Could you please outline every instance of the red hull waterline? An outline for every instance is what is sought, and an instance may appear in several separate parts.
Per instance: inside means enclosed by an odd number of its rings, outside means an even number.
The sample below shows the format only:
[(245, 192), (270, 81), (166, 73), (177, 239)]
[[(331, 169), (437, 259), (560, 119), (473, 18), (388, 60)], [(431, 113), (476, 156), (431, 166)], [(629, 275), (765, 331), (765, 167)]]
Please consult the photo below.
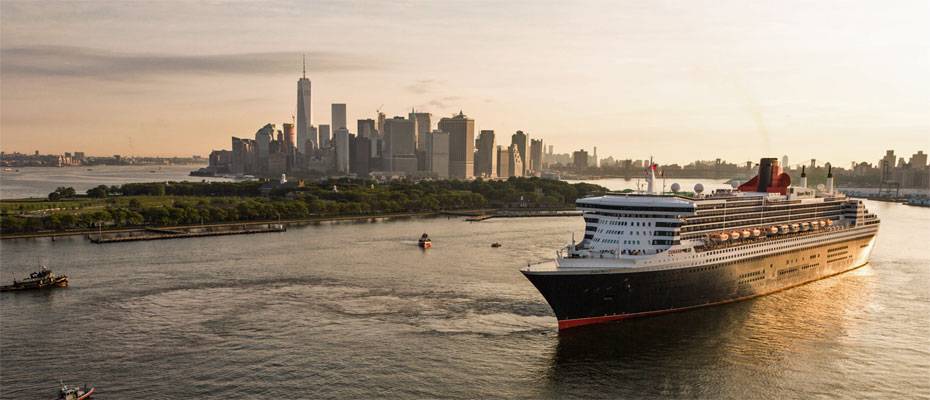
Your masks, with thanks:
[(82, 396), (77, 399), (79, 400), (83, 400), (90, 399), (90, 396), (95, 393), (95, 388), (91, 388), (89, 391)]
[(653, 316), (670, 313), (692, 310), (698, 308), (708, 307), (721, 305), (748, 300), (767, 295), (779, 292), (820, 280), (843, 274), (860, 268), (868, 264), (867, 262), (849, 269), (833, 274), (824, 276), (819, 278), (769, 292), (722, 301), (685, 307), (645, 312), (617, 315), (561, 320), (558, 321), (558, 327), (559, 331), (584, 326), (636, 318)]

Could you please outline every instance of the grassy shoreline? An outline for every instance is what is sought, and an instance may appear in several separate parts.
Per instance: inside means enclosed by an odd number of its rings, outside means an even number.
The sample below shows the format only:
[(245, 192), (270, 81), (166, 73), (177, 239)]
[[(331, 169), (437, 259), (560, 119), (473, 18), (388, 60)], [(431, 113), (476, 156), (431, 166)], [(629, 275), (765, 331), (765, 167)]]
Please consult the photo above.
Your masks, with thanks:
[(49, 194), (48, 199), (10, 199), (0, 201), (0, 238), (21, 238), (87, 234), (105, 229), (109, 232), (132, 231), (149, 227), (196, 226), (277, 222), (293, 223), (449, 213), (466, 217), (498, 212), (499, 216), (544, 216), (553, 211), (573, 208), (576, 198), (607, 192), (605, 188), (583, 183), (569, 184), (564, 182), (537, 178), (512, 178), (506, 181), (393, 181), (386, 183), (353, 179), (338, 179), (314, 183), (298, 182), (284, 184), (268, 181), (224, 182), (170, 182), (130, 183), (119, 186), (99, 186), (78, 195), (71, 187), (62, 187)]
[(388, 218), (399, 218), (426, 217), (442, 215), (442, 212), (414, 212), (412, 213), (400, 213), (333, 216), (319, 216), (299, 219), (279, 220), (244, 221), (186, 225), (160, 226), (148, 226), (95, 229), (86, 229), (42, 232), (6, 234), (0, 232), (0, 240), (77, 236), (91, 234), (95, 234), (99, 232), (108, 233), (124, 233), (144, 231), (148, 228), (171, 229), (190, 228), (204, 226), (208, 227), (238, 225), (259, 225), (271, 223), (279, 223), (287, 226), (296, 225), (294, 226), (305, 225), (320, 222), (349, 221)]

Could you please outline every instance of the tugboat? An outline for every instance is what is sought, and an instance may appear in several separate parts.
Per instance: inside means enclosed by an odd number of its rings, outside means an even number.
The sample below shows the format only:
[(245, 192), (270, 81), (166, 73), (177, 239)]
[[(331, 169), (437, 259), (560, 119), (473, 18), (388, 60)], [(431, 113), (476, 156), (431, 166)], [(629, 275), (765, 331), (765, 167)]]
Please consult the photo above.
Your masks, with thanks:
[(91, 399), (92, 394), (96, 391), (94, 387), (88, 388), (86, 384), (82, 387), (70, 386), (62, 384), (60, 388), (58, 396), (56, 400), (84, 400)]
[(495, 242), (491, 244), (491, 247), (494, 248), (498, 248), (502, 246), (502, 244), (498, 242)]
[(14, 280), (12, 285), (0, 286), (0, 292), (26, 290), (34, 290), (61, 287), (68, 287), (68, 277), (64, 275), (56, 275), (49, 270), (43, 265), (39, 271), (31, 273), (29, 277), (21, 281)]
[(431, 239), (429, 238), (427, 233), (423, 233), (418, 242), (418, 246), (424, 249), (428, 249), (432, 247)]

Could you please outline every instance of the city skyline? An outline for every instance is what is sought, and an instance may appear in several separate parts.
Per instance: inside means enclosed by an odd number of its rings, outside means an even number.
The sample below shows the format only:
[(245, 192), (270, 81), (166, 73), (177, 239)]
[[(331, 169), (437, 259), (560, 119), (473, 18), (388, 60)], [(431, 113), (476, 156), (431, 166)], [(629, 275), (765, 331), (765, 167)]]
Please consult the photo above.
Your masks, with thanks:
[[(329, 3), (303, 8), (280, 2), (260, 7), (250, 3), (123, 6), (111, 3), (64, 3), (52, 10), (30, 2), (2, 2), (2, 150), (8, 152), (80, 150), (95, 154), (174, 155), (205, 154), (227, 142), (229, 136), (248, 136), (266, 122), (281, 123), (295, 115), (293, 81), (300, 76), (302, 52), (308, 55), (307, 77), (313, 81), (312, 124), (319, 126), (331, 121), (330, 104), (347, 104), (347, 121), (374, 118), (381, 103), (388, 115), (405, 115), (412, 107), (442, 119), (464, 108), (475, 121), (475, 132), (492, 129), (503, 138), (521, 129), (566, 153), (598, 146), (599, 157), (640, 158), (651, 155), (670, 163), (704, 159), (752, 160), (761, 155), (788, 155), (793, 159), (818, 158), (839, 165), (873, 159), (874, 148), (894, 148), (907, 153), (928, 147), (930, 86), (924, 72), (930, 68), (927, 43), (930, 32), (920, 16), (927, 12), (925, 3), (899, 3), (895, 9), (865, 3), (795, 12), (790, 5), (725, 5), (708, 12), (700, 7), (605, 5), (591, 2), (587, 6), (506, 4), (506, 10), (489, 10), (482, 4), (461, 8), (460, 24), (442, 31), (443, 6), (422, 3), (403, 6), (419, 24), (403, 30), (379, 20), (394, 10), (374, 3)], [(523, 14), (541, 28), (510, 30), (505, 11)], [(319, 23), (286, 30), (262, 21), (307, 18)], [(359, 19), (371, 22), (354, 32), (315, 34)], [(425, 51), (399, 55), (391, 45), (402, 37)], [(217, 26), (233, 26), (245, 10), (258, 15), (226, 32)], [(176, 16), (179, 32), (165, 32), (161, 23)], [(209, 16), (199, 28), (200, 18), (175, 15), (179, 6), (192, 15)], [(568, 29), (580, 20), (591, 21), (576, 32)], [(444, 60), (466, 50), (471, 56)]]

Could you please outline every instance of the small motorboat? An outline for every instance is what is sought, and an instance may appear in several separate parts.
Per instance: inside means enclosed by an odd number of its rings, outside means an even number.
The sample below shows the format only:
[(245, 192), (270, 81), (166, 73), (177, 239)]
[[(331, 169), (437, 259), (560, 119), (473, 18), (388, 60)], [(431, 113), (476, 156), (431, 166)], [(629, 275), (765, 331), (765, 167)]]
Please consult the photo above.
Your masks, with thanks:
[(14, 280), (12, 285), (8, 285), (0, 286), (0, 292), (10, 291), (31, 290), (36, 290), (49, 288), (68, 287), (68, 277), (64, 275), (56, 275), (49, 270), (43, 265), (39, 271), (31, 273), (29, 277), (21, 281)]
[(502, 246), (502, 244), (498, 242), (495, 242), (491, 244), (491, 247), (494, 248), (498, 248)]
[(86, 384), (82, 387), (70, 386), (62, 384), (59, 390), (57, 400), (82, 400), (91, 399), (91, 396), (95, 393), (95, 388), (93, 387), (88, 388)]
[(418, 246), (424, 249), (428, 249), (432, 247), (431, 239), (429, 238), (427, 233), (423, 233), (420, 238), (418, 242)]

